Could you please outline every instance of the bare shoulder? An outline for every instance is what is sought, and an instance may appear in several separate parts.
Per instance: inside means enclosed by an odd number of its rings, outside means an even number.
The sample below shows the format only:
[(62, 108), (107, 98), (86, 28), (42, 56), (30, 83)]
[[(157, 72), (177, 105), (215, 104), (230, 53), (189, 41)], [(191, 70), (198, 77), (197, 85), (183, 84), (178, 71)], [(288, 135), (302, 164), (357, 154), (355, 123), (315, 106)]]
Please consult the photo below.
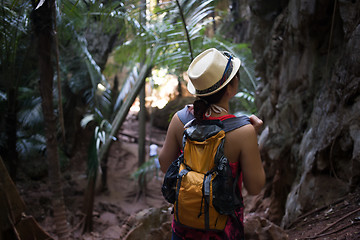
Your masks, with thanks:
[(178, 116), (177, 114), (177, 113), (173, 115), (175, 116), (173, 116), (169, 126), (170, 129), (170, 127), (176, 130), (182, 130), (183, 132), (184, 125)]
[(228, 138), (236, 138), (237, 140), (242, 139), (246, 139), (250, 137), (256, 137), (256, 133), (255, 129), (251, 124), (247, 124), (228, 133)]
[(256, 144), (257, 147), (257, 137), (255, 133), (254, 127), (250, 124), (243, 126), (227, 133), (226, 135), (225, 142), (225, 152), (230, 162), (235, 162), (239, 161), (241, 157), (240, 157), (243, 152), (247, 150), (251, 146), (255, 144)]
[(184, 131), (184, 125), (180, 119), (177, 114), (173, 114), (175, 115), (173, 116), (168, 129), (168, 135), (171, 134), (174, 138), (176, 140), (176, 144), (181, 147), (182, 136)]

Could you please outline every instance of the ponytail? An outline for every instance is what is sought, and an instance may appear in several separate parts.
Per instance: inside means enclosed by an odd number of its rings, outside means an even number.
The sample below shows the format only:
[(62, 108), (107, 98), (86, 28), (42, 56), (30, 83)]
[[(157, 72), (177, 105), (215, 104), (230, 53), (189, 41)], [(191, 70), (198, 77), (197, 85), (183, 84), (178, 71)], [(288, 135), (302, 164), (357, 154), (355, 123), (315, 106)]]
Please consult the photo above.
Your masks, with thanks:
[(204, 98), (197, 98), (199, 99), (195, 100), (193, 104), (194, 108), (194, 116), (197, 121), (199, 121), (203, 120), (205, 114), (210, 105)]
[(224, 95), (226, 91), (227, 86), (226, 86), (220, 90), (212, 95), (199, 97), (195, 100), (193, 104), (194, 108), (194, 116), (196, 120), (198, 122), (203, 120), (206, 112), (210, 106), (211, 104), (215, 104), (219, 102)]

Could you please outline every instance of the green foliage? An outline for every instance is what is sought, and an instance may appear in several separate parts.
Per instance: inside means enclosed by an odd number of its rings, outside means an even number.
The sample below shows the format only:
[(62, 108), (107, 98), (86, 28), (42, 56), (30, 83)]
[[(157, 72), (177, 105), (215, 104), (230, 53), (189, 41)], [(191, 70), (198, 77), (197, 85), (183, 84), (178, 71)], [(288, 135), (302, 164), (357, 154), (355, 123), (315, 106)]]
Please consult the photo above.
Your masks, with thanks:
[(151, 157), (151, 158), (140, 166), (131, 176), (136, 179), (140, 178), (144, 178), (143, 180), (140, 181), (145, 181), (145, 178), (149, 173), (155, 174), (157, 170), (155, 161), (155, 157)]
[[(202, 47), (201, 34), (208, 24), (213, 20), (208, 17), (213, 11), (212, 0), (204, 1), (205, 2), (199, 1), (191, 0), (189, 1), (180, 1), (178, 6), (175, 1), (171, 1), (169, 5), (163, 8), (166, 12), (156, 28), (160, 30), (159, 33), (160, 46), (162, 46), (162, 50), (160, 54), (158, 64), (164, 65), (166, 67), (174, 74), (179, 75), (185, 70), (186, 70), (193, 57), (199, 53)], [(189, 39), (185, 38), (188, 33)], [(181, 18), (183, 15), (184, 19)]]
[(36, 90), (24, 87), (19, 89), (19, 95), (20, 109), (18, 113), (18, 119), (24, 129), (27, 129), (33, 131), (33, 133), (37, 133), (42, 132), (43, 128), (43, 115), (41, 105), (41, 99), (38, 92)]
[[(191, 0), (193, 1), (180, 1), (181, 11), (177, 6), (175, 1), (167, 2), (156, 7), (154, 12), (150, 15), (147, 24), (139, 24), (138, 20), (139, 8), (133, 10), (133, 12), (128, 10), (124, 13), (126, 21), (127, 26), (131, 26), (131, 34), (129, 34), (129, 40), (115, 50), (114, 55), (114, 59), (119, 67), (126, 66), (131, 69), (136, 63), (140, 62), (145, 58), (143, 48), (146, 48), (146, 56), (153, 55), (153, 51), (158, 51), (155, 53), (156, 59), (155, 64), (158, 68), (165, 67), (172, 73), (179, 75), (183, 72), (191, 61), (191, 57), (194, 53), (190, 52), (189, 43), (185, 36), (184, 26), (181, 18), (181, 14), (185, 15), (186, 28), (190, 29), (189, 36), (191, 43), (200, 43), (202, 30), (212, 21), (208, 19), (209, 14), (213, 11), (212, 0), (202, 2)], [(201, 52), (198, 46), (195, 53)]]
[[(147, 23), (140, 23), (141, 9), (137, 1), (126, 1), (126, 4), (116, 1), (98, 1), (60, 0), (57, 3), (57, 32), (59, 40), (60, 57), (61, 85), (63, 89), (63, 102), (65, 113), (70, 113), (77, 109), (92, 115), (98, 127), (95, 137), (95, 149), (97, 144), (97, 151), (108, 134), (107, 126), (111, 123), (113, 115), (121, 105), (137, 79), (141, 62), (151, 62), (156, 69), (166, 68), (170, 73), (180, 76), (186, 71), (191, 59), (205, 49), (211, 47), (231, 51), (242, 60), (241, 77), (241, 83), (239, 87), (239, 93), (232, 104), (235, 110), (250, 113), (256, 112), (254, 97), (257, 81), (254, 77), (254, 64), (250, 50), (246, 44), (233, 44), (218, 36), (212, 37), (206, 37), (206, 31), (213, 22), (211, 15), (214, 10), (215, 0), (204, 1), (188, 0), (174, 1), (165, 2), (148, 11)], [(0, 112), (2, 116), (0, 120), (0, 146), (5, 147), (4, 118), (8, 109), (8, 93), (10, 88), (17, 88), (18, 112), (18, 148), (22, 157), (31, 156), (36, 152), (42, 154), (45, 147), (42, 134), (43, 130), (40, 95), (37, 89), (38, 85), (35, 47), (31, 39), (30, 13), (32, 9), (30, 1), (2, 1), (0, 7), (0, 47)], [(112, 60), (103, 71), (98, 64), (86, 38), (87, 30), (92, 27), (101, 28), (104, 34), (118, 30), (119, 26), (123, 26), (119, 32), (119, 36), (124, 37), (117, 44), (112, 54)], [(113, 98), (108, 80), (120, 72), (127, 72), (126, 76), (120, 80), (121, 92)], [(105, 90), (98, 89), (99, 84), (105, 87)], [(116, 99), (116, 103), (110, 102)]]
[(3, 1), (0, 5), (0, 62), (1, 66), (0, 71), (0, 87), (3, 89), (9, 87), (16, 87), (19, 85), (22, 78), (21, 73), (26, 64), (27, 50), (29, 48), (30, 38), (29, 10), (30, 6), (27, 1)]
[(33, 159), (39, 159), (44, 154), (46, 147), (46, 138), (41, 134), (37, 133), (30, 135), (29, 136), (29, 132), (25, 131), (18, 131), (18, 135), (17, 150), (19, 154), (20, 159), (26, 160)]
[(135, 65), (132, 70), (124, 82), (121, 88), (121, 90), (118, 96), (117, 97), (114, 107), (114, 112), (117, 112), (120, 108), (124, 100), (127, 95), (131, 90), (132, 89), (132, 85), (135, 84), (135, 80), (137, 79), (138, 75), (138, 69)]
[(213, 47), (218, 49), (221, 51), (228, 51), (232, 53), (241, 60), (240, 75), (240, 80), (238, 92), (234, 99), (231, 100), (230, 105), (231, 111), (236, 112), (242, 112), (249, 115), (257, 112), (257, 110), (254, 99), (255, 99), (255, 91), (257, 87), (258, 81), (255, 77), (255, 63), (253, 59), (251, 51), (249, 47), (246, 43), (235, 44), (228, 41), (217, 35), (211, 38), (205, 37), (202, 45), (204, 49)]
[[(98, 118), (105, 119), (110, 119), (113, 113), (111, 99), (112, 101), (112, 95), (109, 84), (99, 65), (97, 63), (85, 36), (89, 29), (101, 29), (101, 34), (110, 34), (118, 28), (117, 24), (122, 24), (122, 17), (120, 16), (123, 8), (121, 3), (117, 2), (106, 2), (106, 4), (99, 1), (63, 1), (58, 5), (62, 7), (62, 16), (59, 26), (61, 44), (60, 48), (61, 66), (63, 72), (62, 76), (67, 76), (67, 81), (62, 83), (68, 84), (65, 89), (69, 89), (71, 93), (64, 93), (65, 97), (64, 101), (72, 101), (75, 97), (80, 95), (84, 102), (88, 112), (90, 112)], [(66, 106), (73, 107), (73, 104), (66, 104)]]
[(103, 120), (103, 117), (96, 114), (88, 114), (82, 119), (81, 124), (81, 125), (84, 129), (90, 122), (95, 121), (95, 122), (97, 126), (95, 127), (94, 134), (92, 137), (88, 150), (88, 156), (87, 173), (89, 178), (96, 178), (99, 166), (100, 165), (99, 160), (97, 155), (100, 148), (106, 141), (107, 138), (109, 138), (109, 134), (111, 130), (111, 125), (107, 120)]
[[(218, 36), (210, 38), (204, 36), (206, 28), (214, 21), (209, 15), (214, 11), (214, 1), (210, 0), (206, 1), (185, 0), (179, 1), (180, 7), (173, 1), (168, 2), (156, 7), (154, 12), (145, 28), (141, 29), (141, 34), (135, 34), (133, 38), (117, 49), (115, 56), (116, 62), (123, 66), (127, 63), (132, 64), (132, 59), (137, 63), (140, 59), (136, 57), (129, 59), (127, 55), (137, 56), (140, 48), (138, 44), (147, 45), (147, 49), (151, 49), (155, 46), (159, 46), (158, 56), (155, 63), (156, 68), (166, 68), (171, 73), (180, 76), (187, 68), (191, 61), (192, 55), (195, 56), (207, 48), (214, 47), (220, 50), (226, 50), (233, 53), (242, 60), (242, 66), (240, 70), (241, 80), (239, 87), (239, 92), (244, 94), (238, 94), (233, 105), (235, 111), (241, 110), (250, 113), (256, 112), (256, 107), (254, 101), (254, 97), (257, 81), (255, 78), (255, 66), (250, 49), (247, 44), (233, 44)], [(185, 36), (185, 26), (191, 42), (189, 43)], [(185, 18), (183, 23), (181, 15)]]
[(33, 156), (37, 158), (43, 154), (44, 144), (43, 137), (39, 129), (43, 128), (41, 108), (41, 103), (38, 92), (34, 87), (37, 80), (35, 76), (36, 72), (34, 53), (34, 47), (32, 44), (30, 18), (31, 2), (27, 1), (1, 1), (0, 8), (0, 88), (1, 95), (0, 100), (0, 151), (8, 151), (6, 140), (9, 136), (5, 135), (7, 134), (5, 117), (11, 115), (19, 117), (16, 123), (18, 129), (17, 134), (17, 150), (19, 158), (28, 160), (29, 157)]
[(155, 159), (158, 157), (151, 157), (148, 161), (144, 162), (136, 171), (132, 173), (131, 177), (137, 180), (139, 184), (141, 189), (147, 188), (146, 187), (147, 182), (150, 177), (157, 176), (159, 171), (156, 166)]
[(254, 93), (245, 92), (239, 91), (241, 92), (238, 92), (234, 99), (231, 100), (230, 105), (232, 112), (235, 112), (235, 115), (243, 115), (241, 114), (249, 115), (254, 114), (258, 111), (257, 110), (254, 100)]

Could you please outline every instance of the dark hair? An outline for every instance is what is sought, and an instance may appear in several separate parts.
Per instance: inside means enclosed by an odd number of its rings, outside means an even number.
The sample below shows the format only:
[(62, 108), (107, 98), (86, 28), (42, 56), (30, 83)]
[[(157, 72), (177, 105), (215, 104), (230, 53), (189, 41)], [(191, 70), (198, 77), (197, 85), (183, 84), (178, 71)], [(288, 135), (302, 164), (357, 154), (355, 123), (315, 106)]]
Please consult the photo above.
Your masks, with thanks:
[(207, 96), (201, 96), (196, 99), (193, 104), (194, 108), (194, 116), (197, 122), (203, 120), (205, 114), (210, 105), (218, 103), (222, 98), (224, 95), (229, 84), (233, 84), (236, 75), (237, 77), (238, 75), (238, 79), (240, 79), (240, 75), (239, 71), (238, 71), (231, 81), (224, 87), (222, 89), (215, 93)]

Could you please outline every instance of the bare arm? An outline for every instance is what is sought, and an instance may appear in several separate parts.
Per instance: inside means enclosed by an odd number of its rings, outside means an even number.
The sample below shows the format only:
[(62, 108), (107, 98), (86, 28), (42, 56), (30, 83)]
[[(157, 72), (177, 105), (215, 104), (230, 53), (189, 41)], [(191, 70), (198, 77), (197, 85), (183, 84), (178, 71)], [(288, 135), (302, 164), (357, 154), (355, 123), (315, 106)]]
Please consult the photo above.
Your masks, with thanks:
[(162, 148), (159, 155), (159, 159), (161, 170), (165, 173), (173, 161), (177, 158), (182, 147), (181, 145), (181, 141), (184, 129), (184, 126), (178, 117), (176, 113), (172, 119), (169, 126), (163, 147)]
[[(241, 166), (243, 170), (244, 184), (249, 193), (253, 195), (258, 194), (261, 190), (265, 182), (265, 173), (261, 161), (259, 151), (257, 144), (257, 138), (255, 130), (252, 125), (247, 125), (239, 129), (236, 138), (240, 140), (241, 144)], [(167, 133), (163, 148), (160, 150), (159, 159), (161, 170), (165, 173), (173, 161), (177, 158), (182, 147), (181, 143), (184, 129), (183, 124), (178, 117), (176, 113), (170, 123)], [(262, 125), (262, 120), (261, 123), (252, 123), (255, 125)]]
[(239, 135), (241, 146), (241, 158), (240, 162), (243, 173), (243, 178), (245, 187), (250, 195), (254, 195), (259, 194), (265, 183), (265, 174), (261, 160), (259, 151), (257, 143), (257, 137), (255, 128), (251, 125), (247, 125), (239, 129)]

